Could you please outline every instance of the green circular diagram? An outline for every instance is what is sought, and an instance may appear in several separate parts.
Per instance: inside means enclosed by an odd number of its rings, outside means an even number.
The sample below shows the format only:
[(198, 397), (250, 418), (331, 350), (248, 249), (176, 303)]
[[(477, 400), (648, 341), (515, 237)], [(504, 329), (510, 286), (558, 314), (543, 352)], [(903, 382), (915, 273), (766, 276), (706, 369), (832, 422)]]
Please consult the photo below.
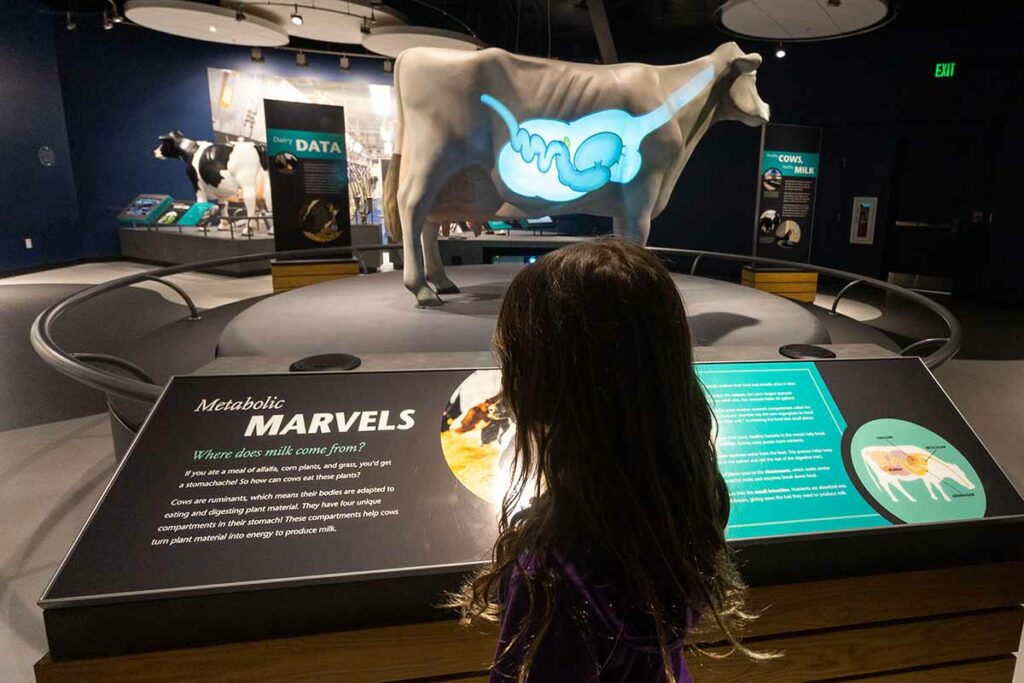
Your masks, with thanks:
[(863, 486), (883, 508), (902, 521), (909, 523), (924, 523), (983, 518), (986, 508), (986, 496), (980, 479), (968, 460), (944, 438), (917, 424), (903, 420), (886, 418), (871, 421), (859, 427), (852, 440), (850, 453), (853, 467)]

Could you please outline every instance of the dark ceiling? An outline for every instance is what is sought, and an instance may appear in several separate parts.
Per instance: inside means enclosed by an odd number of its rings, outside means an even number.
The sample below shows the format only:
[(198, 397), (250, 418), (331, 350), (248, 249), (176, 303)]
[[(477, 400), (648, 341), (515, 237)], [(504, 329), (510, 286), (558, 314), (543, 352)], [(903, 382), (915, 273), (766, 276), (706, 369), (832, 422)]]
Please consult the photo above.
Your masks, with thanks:
[[(386, 0), (386, 4), (404, 13), (412, 23), (461, 30), (457, 23), (445, 17), (446, 13), (465, 21), (486, 44), (524, 53), (577, 61), (599, 61), (599, 52), (587, 0)], [(603, 0), (616, 50), (620, 59), (652, 58), (656, 55), (688, 52), (729, 38), (714, 28), (711, 19), (713, 11), (723, 0)], [(918, 2), (911, 0), (890, 0), (896, 7), (894, 22), (882, 30), (903, 29), (926, 30), (930, 27), (959, 27), (983, 40), (985, 27), (1023, 18), (1020, 9), (1007, 10), (1017, 3)], [(109, 6), (106, 0), (37, 0), (44, 11), (62, 13), (69, 9), (76, 13), (99, 13)], [(300, 47), (339, 47), (307, 44), (292, 40)], [(125, 0), (116, 0), (120, 9)], [(201, 0), (214, 5), (217, 0)]]

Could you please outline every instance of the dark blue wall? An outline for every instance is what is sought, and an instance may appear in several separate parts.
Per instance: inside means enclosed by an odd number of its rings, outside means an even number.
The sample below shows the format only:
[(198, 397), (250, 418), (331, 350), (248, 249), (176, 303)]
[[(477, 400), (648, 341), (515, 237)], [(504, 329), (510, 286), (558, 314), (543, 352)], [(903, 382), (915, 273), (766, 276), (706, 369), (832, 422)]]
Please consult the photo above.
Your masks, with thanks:
[[(38, 13), (35, 3), (28, 0), (14, 0), (4, 4), (4, 14), (0, 26), (0, 139), (3, 145), (0, 165), (0, 270), (21, 269), (75, 258), (79, 252), (74, 186), (52, 30), (52, 17)], [(56, 164), (48, 169), (39, 162), (38, 149), (45, 144), (55, 151)], [(25, 247), (25, 237), (33, 240), (34, 248), (30, 250)]]
[(352, 59), (349, 72), (340, 72), (337, 58), (308, 54), (310, 67), (298, 69), (292, 53), (265, 51), (265, 63), (251, 62), (249, 49), (187, 40), (123, 24), (111, 31), (84, 30), (68, 33), (58, 28), (58, 58), (80, 209), (81, 254), (87, 258), (119, 255), (115, 214), (138, 193), (163, 193), (179, 198), (195, 198), (181, 162), (157, 160), (151, 156), (159, 135), (176, 128), (195, 139), (212, 139), (207, 67), (216, 67), (329, 80), (391, 83), (391, 74), (384, 74), (380, 60)]

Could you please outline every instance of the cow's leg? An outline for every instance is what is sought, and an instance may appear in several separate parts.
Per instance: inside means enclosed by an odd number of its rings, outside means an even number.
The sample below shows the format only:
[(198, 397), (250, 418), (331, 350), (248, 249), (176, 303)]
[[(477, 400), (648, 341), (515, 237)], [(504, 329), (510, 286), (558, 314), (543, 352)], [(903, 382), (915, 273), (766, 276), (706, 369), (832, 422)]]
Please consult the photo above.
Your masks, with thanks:
[(893, 479), (893, 483), (900, 492), (911, 502), (916, 502), (916, 499), (910, 494), (906, 491), (901, 481), (897, 479)]
[(410, 167), (398, 191), (398, 203), (400, 219), (403, 227), (403, 276), (405, 287), (415, 295), (419, 307), (441, 306), (443, 302), (427, 284), (424, 269), (424, 255), (422, 233), (429, 211), (452, 170), (444, 168), (444, 160), (441, 151), (416, 150), (414, 154), (403, 154), (404, 159), (415, 159), (416, 169)]
[(935, 495), (933, 482), (929, 478), (925, 477), (922, 479), (930, 496), (933, 500), (937, 500), (937, 496)]
[(636, 179), (625, 188), (622, 200), (623, 210), (621, 218), (613, 219), (613, 228), (616, 235), (622, 239), (642, 246), (646, 245), (650, 231), (652, 214), (661, 184), (661, 177), (649, 175), (641, 179)]
[(254, 231), (252, 227), (254, 218), (256, 215), (256, 208), (255, 187), (250, 184), (242, 185), (241, 191), (243, 203), (246, 209), (247, 218), (242, 232), (243, 237), (251, 235)]
[(938, 490), (941, 495), (946, 502), (951, 502), (951, 499), (945, 491), (941, 483), (940, 479), (936, 478), (934, 485)]
[(448, 278), (440, 252), (438, 243), (440, 226), (436, 223), (428, 222), (425, 226), (422, 235), (423, 248), (425, 257), (426, 279), (433, 287), (437, 294), (452, 294), (459, 293), (459, 288)]
[(882, 489), (889, 495), (891, 499), (894, 503), (898, 503), (899, 501), (891, 489), (892, 480), (889, 477), (883, 478), (880, 475), (879, 480), (879, 484)]
[(625, 241), (644, 246), (649, 235), (651, 222), (651, 218), (649, 213), (636, 216), (629, 216), (621, 218), (613, 218), (613, 231), (616, 236)]

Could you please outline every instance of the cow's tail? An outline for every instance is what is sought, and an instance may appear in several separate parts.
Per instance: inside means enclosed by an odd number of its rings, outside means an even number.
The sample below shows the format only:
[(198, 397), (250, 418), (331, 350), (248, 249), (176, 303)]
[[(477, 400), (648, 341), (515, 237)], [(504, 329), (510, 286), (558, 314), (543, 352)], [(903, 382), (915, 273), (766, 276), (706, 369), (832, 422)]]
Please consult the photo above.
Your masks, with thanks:
[(394, 64), (393, 75), (394, 102), (396, 117), (394, 140), (394, 151), (383, 183), (382, 192), (384, 217), (385, 225), (392, 240), (396, 242), (401, 242), (403, 232), (398, 205), (397, 197), (401, 166), (404, 137), (404, 117), (402, 101), (400, 93), (400, 79), (402, 59), (403, 55), (399, 55)]
[(391, 238), (395, 242), (400, 242), (402, 238), (402, 227), (398, 207), (397, 194), (401, 160), (401, 154), (396, 153), (392, 157), (384, 181), (382, 190), (383, 198), (383, 208), (385, 225)]

